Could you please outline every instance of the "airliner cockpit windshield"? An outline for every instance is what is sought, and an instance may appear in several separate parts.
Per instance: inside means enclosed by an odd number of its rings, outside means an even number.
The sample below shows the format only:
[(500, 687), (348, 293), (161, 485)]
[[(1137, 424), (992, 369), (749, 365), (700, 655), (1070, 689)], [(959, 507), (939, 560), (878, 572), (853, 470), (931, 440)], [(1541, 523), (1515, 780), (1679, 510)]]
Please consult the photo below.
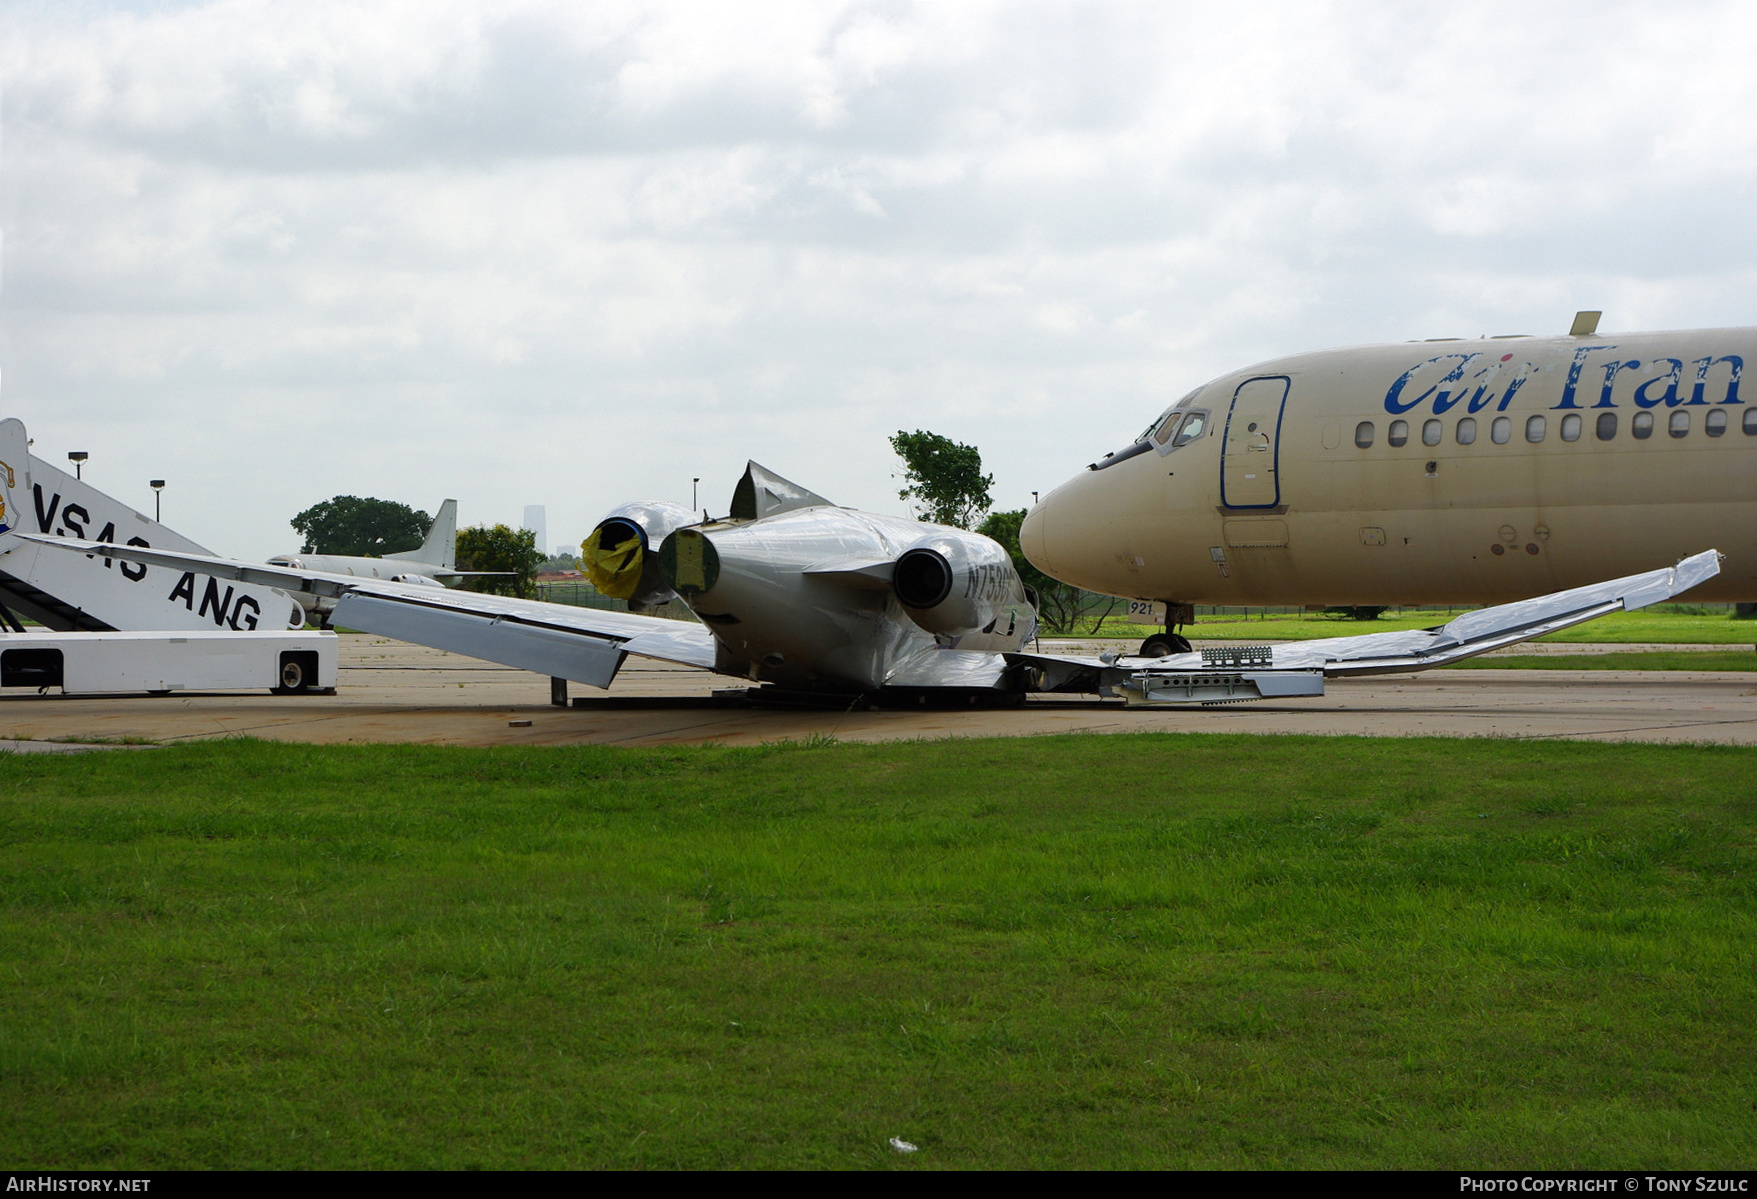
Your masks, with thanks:
[(1208, 414), (1205, 410), (1189, 411), (1188, 407), (1196, 398), (1202, 389), (1198, 388), (1185, 396), (1159, 416), (1126, 449), (1107, 455), (1097, 462), (1089, 464), (1089, 470), (1102, 470), (1152, 449), (1157, 449), (1162, 455), (1201, 437), (1207, 426)]

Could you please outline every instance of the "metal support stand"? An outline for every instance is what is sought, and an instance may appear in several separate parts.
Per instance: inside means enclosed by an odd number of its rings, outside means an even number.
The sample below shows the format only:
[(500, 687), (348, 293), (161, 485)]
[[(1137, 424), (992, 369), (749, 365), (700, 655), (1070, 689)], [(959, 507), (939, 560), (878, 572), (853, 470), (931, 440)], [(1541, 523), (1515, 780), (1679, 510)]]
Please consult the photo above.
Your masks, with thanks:
[(566, 708), (569, 702), (567, 691), (567, 679), (559, 677), (551, 677), (551, 696), (550, 701), (553, 705)]

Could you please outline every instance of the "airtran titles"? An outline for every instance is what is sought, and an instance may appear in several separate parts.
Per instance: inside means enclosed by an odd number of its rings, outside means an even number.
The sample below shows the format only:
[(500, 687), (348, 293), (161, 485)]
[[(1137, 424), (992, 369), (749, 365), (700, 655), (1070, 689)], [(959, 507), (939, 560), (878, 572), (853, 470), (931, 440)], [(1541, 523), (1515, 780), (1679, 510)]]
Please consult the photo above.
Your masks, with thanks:
[[(1687, 359), (1671, 357), (1642, 359), (1625, 358), (1612, 343), (1575, 346), (1555, 410), (1618, 408), (1623, 401), (1639, 408), (1743, 403), (1739, 393), (1744, 359), (1734, 354)], [(1522, 389), (1545, 368), (1529, 361), (1513, 364), (1514, 355), (1479, 351), (1441, 354), (1409, 368), (1392, 383), (1383, 401), (1386, 412), (1399, 416), (1424, 407), (1437, 416), (1456, 408), (1471, 414), (1488, 409), (1504, 412)], [(1591, 362), (1593, 355), (1611, 355)]]

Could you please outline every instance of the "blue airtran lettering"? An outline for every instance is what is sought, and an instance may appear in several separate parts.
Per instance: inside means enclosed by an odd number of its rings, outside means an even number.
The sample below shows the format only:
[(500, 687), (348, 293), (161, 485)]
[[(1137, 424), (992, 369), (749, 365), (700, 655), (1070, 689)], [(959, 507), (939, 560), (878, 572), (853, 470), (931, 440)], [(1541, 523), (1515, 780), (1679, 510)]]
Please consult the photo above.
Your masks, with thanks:
[[(1509, 354), (1467, 376), (1475, 361), (1485, 356), (1482, 352), (1442, 354), (1408, 369), (1393, 383), (1385, 398), (1385, 411), (1395, 415), (1407, 413), (1432, 399), (1432, 412), (1442, 414), (1462, 403), (1466, 403), (1466, 411), (1474, 414), (1495, 403), (1497, 411), (1504, 411), (1537, 368), (1528, 362), (1522, 364), (1507, 378), (1503, 390), (1501, 377), (1513, 355)], [(1424, 378), (1448, 362), (1457, 363), (1412, 399), (1404, 399), (1403, 394), (1420, 377)]]
[[(1622, 375), (1649, 376), (1634, 387), (1629, 399), (1638, 408), (1671, 407), (1710, 404), (1707, 396), (1711, 371), (1716, 367), (1725, 365), (1726, 389), (1716, 403), (1741, 405), (1740, 390), (1744, 360), (1738, 355), (1710, 356), (1693, 360), (1694, 380), (1687, 399), (1680, 391), (1685, 369), (1685, 360), (1661, 356), (1645, 363), (1640, 360), (1624, 360), (1619, 356), (1601, 364), (1602, 378), (1597, 401), (1590, 406), (1597, 409), (1617, 408), (1615, 393)], [(1579, 409), (1584, 406), (1578, 402), (1581, 379), (1588, 355), (1601, 351), (1616, 351), (1616, 345), (1593, 345), (1576, 347), (1560, 401), (1553, 409)]]
[[(1740, 355), (1708, 356), (1688, 361), (1672, 357), (1658, 357), (1645, 362), (1616, 355), (1616, 344), (1575, 346), (1562, 386), (1560, 399), (1551, 410), (1613, 409), (1621, 406), (1617, 396), (1639, 408), (1743, 403), (1740, 392), (1744, 362)], [(1385, 411), (1401, 416), (1425, 405), (1437, 416), (1462, 405), (1471, 415), (1489, 408), (1501, 413), (1542, 368), (1528, 361), (1512, 367), (1512, 353), (1479, 368), (1483, 351), (1442, 354), (1419, 363), (1398, 376), (1384, 396)], [(1710, 388), (1724, 380), (1724, 389), (1711, 399)], [(1588, 361), (1594, 354), (1611, 354), (1610, 360)], [(1684, 387), (1687, 369), (1693, 376), (1687, 393)], [(1423, 383), (1428, 384), (1419, 393), (1408, 395)]]

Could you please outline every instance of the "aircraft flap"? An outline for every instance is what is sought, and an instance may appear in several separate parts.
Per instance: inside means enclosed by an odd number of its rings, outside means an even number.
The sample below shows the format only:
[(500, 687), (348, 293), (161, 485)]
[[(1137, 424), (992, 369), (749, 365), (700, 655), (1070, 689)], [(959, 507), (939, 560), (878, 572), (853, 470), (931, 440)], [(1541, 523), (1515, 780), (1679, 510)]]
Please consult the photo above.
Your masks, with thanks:
[(449, 651), (553, 677), (560, 677), (601, 688), (609, 688), (626, 654), (619, 643), (595, 637), (369, 595), (349, 593), (338, 599), (333, 620), (342, 626)]

